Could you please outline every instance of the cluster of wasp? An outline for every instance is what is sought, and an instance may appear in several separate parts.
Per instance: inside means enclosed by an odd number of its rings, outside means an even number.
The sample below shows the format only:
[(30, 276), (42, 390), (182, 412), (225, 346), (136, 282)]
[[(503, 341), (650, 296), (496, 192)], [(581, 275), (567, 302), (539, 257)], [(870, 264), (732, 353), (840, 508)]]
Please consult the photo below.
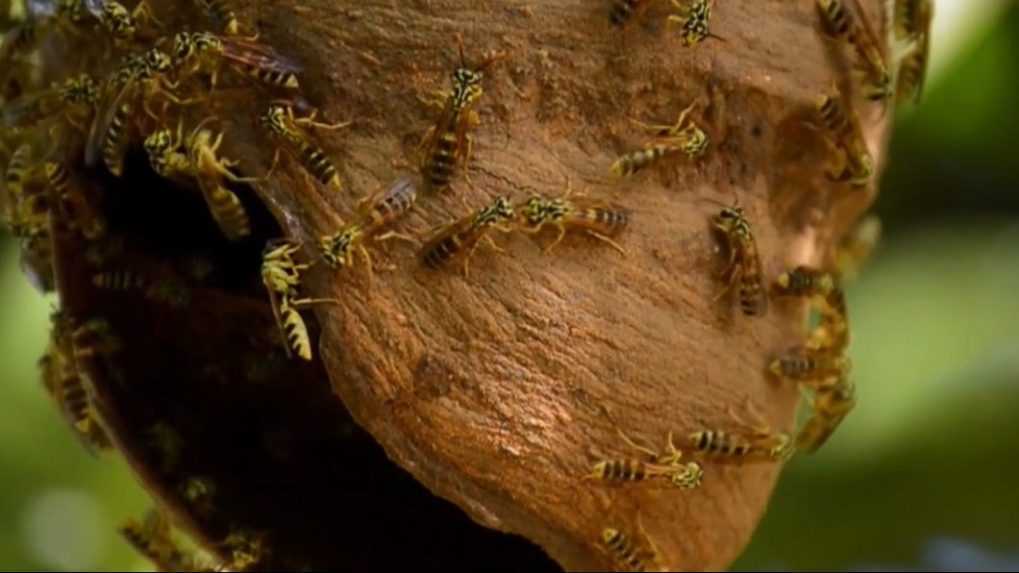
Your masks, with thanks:
[[(689, 449), (720, 459), (774, 462), (786, 460), (796, 451), (812, 452), (821, 447), (855, 405), (855, 386), (849, 378), (849, 329), (845, 295), (840, 284), (843, 278), (850, 278), (871, 252), (881, 232), (877, 217), (866, 217), (830, 257), (825, 269), (799, 266), (781, 274), (770, 287), (766, 282), (751, 224), (738, 204), (724, 208), (711, 219), (712, 227), (722, 237), (728, 256), (722, 277), (727, 285), (719, 297), (735, 289), (740, 310), (749, 317), (767, 313), (769, 296), (806, 298), (817, 313), (817, 322), (805, 343), (775, 356), (766, 367), (768, 375), (798, 384), (807, 395), (812, 414), (794, 435), (770, 430), (748, 400), (747, 408), (754, 420), (749, 424), (730, 408), (730, 417), (745, 430), (738, 433), (707, 429), (688, 434)], [(903, 46), (894, 75), (880, 43), (857, 0), (848, 5), (842, 0), (816, 0), (820, 31), (827, 40), (848, 44), (858, 59), (860, 92), (864, 99), (884, 106), (890, 98), (900, 102), (920, 97), (927, 65), (933, 0), (888, 0), (886, 7), (891, 16), (894, 38)], [(822, 133), (833, 159), (825, 174), (831, 182), (864, 189), (872, 184), (874, 167), (858, 114), (837, 86), (817, 98), (814, 123)], [(622, 442), (643, 456), (599, 460), (585, 478), (611, 484), (662, 481), (682, 490), (699, 487), (704, 473), (698, 461), (681, 462), (682, 454), (668, 433), (664, 454), (636, 442), (620, 430)], [(667, 156), (682, 155), (694, 161), (704, 154), (711, 141), (704, 131), (688, 118), (693, 106), (682, 111), (674, 125), (646, 125), (655, 138), (642, 148), (619, 157), (610, 170), (618, 176), (630, 176)], [(639, 526), (642, 540), (615, 527), (604, 528), (601, 540), (618, 565), (629, 570), (643, 571), (659, 556), (653, 542)], [(681, 43), (690, 47), (707, 38), (720, 38), (709, 29), (713, 0), (671, 0), (678, 13), (667, 16), (667, 25), (681, 27)], [(623, 26), (651, 4), (652, 0), (614, 0), (609, 16), (612, 25)]]
[[(298, 94), (300, 65), (252, 35), (242, 35), (242, 26), (227, 0), (194, 0), (212, 31), (182, 31), (170, 36), (162, 32), (166, 25), (144, 0), (129, 9), (117, 0), (29, 0), (18, 4), (22, 16), (0, 42), (0, 159), (3, 163), (2, 210), (4, 224), (21, 244), (24, 268), (46, 292), (55, 286), (53, 239), (57, 231), (79, 239), (91, 267), (91, 286), (108, 292), (143, 292), (147, 299), (181, 306), (187, 303), (187, 290), (180, 285), (107, 264), (119, 241), (111, 236), (104, 187), (95, 183), (96, 179), (124, 177), (126, 157), (132, 149), (143, 148), (153, 172), (179, 186), (197, 187), (212, 219), (227, 242), (240, 242), (252, 236), (252, 221), (236, 190), (238, 185), (257, 185), (268, 177), (241, 177), (237, 161), (223, 155), (224, 131), (215, 129), (215, 115), (186, 127), (190, 106), (200, 103), (206, 111), (218, 109), (232, 93), (259, 85), (269, 104), (254, 122), (282, 144), (317, 181), (339, 190), (337, 170), (308, 134), (307, 129), (341, 127), (314, 121), (316, 114)], [(44, 385), (86, 447), (106, 450), (111, 442), (94, 409), (85, 372), (103, 371), (109, 357), (118, 355), (122, 341), (104, 319), (82, 320), (60, 309), (54, 313), (51, 343), (41, 363)], [(165, 527), (149, 519), (146, 525), (132, 524), (123, 528), (126, 539), (159, 564), (176, 563), (173, 569), (193, 569), (171, 545)], [(281, 324), (300, 331), (290, 345), (310, 359), (306, 331), (294, 308), (313, 301), (287, 296), (281, 300)], [(44, 55), (62, 63), (64, 78), (49, 78), (50, 70), (39, 64)], [(285, 284), (297, 275), (266, 273), (266, 284)], [(254, 560), (243, 547), (234, 552), (238, 568)], [(274, 260), (287, 262), (285, 251)], [(298, 273), (303, 268), (296, 264), (289, 272)]]
[[(317, 122), (317, 111), (299, 94), (301, 66), (253, 36), (248, 36), (226, 0), (195, 0), (217, 31), (183, 31), (171, 36), (161, 33), (164, 24), (143, 0), (131, 11), (115, 0), (32, 0), (26, 3), (28, 18), (5, 34), (0, 51), (1, 98), (0, 155), (4, 161), (4, 219), (21, 244), (28, 266), (48, 289), (53, 281), (50, 227), (59, 223), (92, 242), (107, 234), (100, 188), (90, 185), (83, 171), (103, 169), (112, 177), (123, 177), (127, 150), (141, 146), (154, 173), (175, 183), (196, 185), (224, 239), (240, 242), (253, 236), (251, 217), (237, 193), (238, 185), (258, 186), (271, 178), (279, 159), (260, 177), (241, 176), (239, 163), (221, 152), (226, 135), (214, 114), (197, 122), (187, 111), (194, 104), (217, 110), (216, 95), (251, 82), (267, 93), (265, 110), (252, 122), (281, 145), (320, 186), (337, 192), (343, 189), (338, 169), (312, 136), (315, 130), (337, 130), (349, 124)], [(813, 451), (822, 445), (856, 403), (845, 352), (849, 342), (848, 319), (840, 278), (873, 244), (875, 232), (861, 232), (854, 243), (839, 250), (829, 270), (798, 267), (780, 275), (768, 288), (750, 222), (739, 204), (722, 208), (710, 221), (726, 247), (723, 295), (734, 291), (743, 315), (760, 316), (767, 312), (769, 295), (807, 298), (817, 309), (820, 321), (805, 343), (774, 358), (766, 370), (811, 392), (812, 416), (795, 435), (771, 430), (748, 401), (749, 423), (730, 410), (741, 431), (702, 429), (684, 436), (687, 448), (718, 461), (781, 462), (798, 450)], [(432, 231), (417, 250), (422, 265), (438, 269), (460, 260), (465, 278), (476, 249), (483, 241), (498, 250), (490, 231), (536, 234), (551, 226), (558, 234), (543, 250), (550, 251), (572, 230), (585, 233), (626, 254), (616, 239), (628, 225), (631, 212), (617, 205), (575, 193), (569, 183), (561, 196), (532, 195), (519, 201), (504, 196)], [(909, 46), (893, 69), (857, 1), (854, 8), (838, 0), (815, 0), (824, 37), (850, 45), (862, 68), (861, 93), (865, 100), (881, 103), (919, 96), (924, 80), (933, 0), (894, 0), (891, 7), (895, 37)], [(420, 187), (434, 193), (446, 190), (471, 160), (471, 132), (481, 123), (475, 108), (487, 70), (507, 55), (498, 52), (471, 66), (460, 43), (460, 64), (452, 71), (450, 87), (433, 98), (439, 113), (420, 145)], [(52, 345), (43, 362), (46, 385), (85, 442), (100, 447), (109, 443), (90, 408), (75, 365), (116, 350), (103, 322), (79, 324), (57, 312)], [(360, 200), (354, 219), (317, 240), (317, 257), (332, 270), (349, 269), (359, 254), (372, 276), (373, 263), (367, 244), (397, 238), (418, 245), (418, 239), (391, 229), (416, 206), (419, 186), (415, 177), (405, 176)], [(261, 277), (288, 354), (312, 361), (312, 344), (300, 308), (338, 301), (301, 296), (302, 277), (314, 263), (301, 261), (302, 244), (274, 238), (262, 252)], [(837, 87), (817, 98), (815, 121), (834, 157), (825, 175), (834, 183), (867, 188), (875, 171), (860, 120), (848, 98)], [(658, 482), (683, 490), (700, 487), (704, 472), (699, 461), (686, 460), (669, 432), (662, 453), (619, 432), (625, 445), (640, 455), (598, 461), (584, 478), (612, 485)], [(630, 177), (672, 155), (696, 161), (708, 152), (712, 138), (693, 118), (695, 104), (689, 105), (672, 124), (641, 124), (652, 138), (646, 144), (619, 157), (608, 169), (617, 177)], [(44, 29), (59, 32), (45, 36), (78, 41), (92, 30), (102, 30), (107, 52), (125, 55), (103, 78), (77, 72), (44, 88), (35, 67)], [(717, 36), (711, 30), (712, 0), (670, 0), (675, 10), (666, 21), (687, 48)], [(126, 538), (157, 563), (181, 562), (159, 517), (125, 527)], [(99, 268), (92, 278), (97, 289), (140, 290), (167, 301), (179, 300), (179, 291), (131, 272)], [(606, 527), (601, 540), (621, 566), (640, 571), (657, 554), (647, 536), (646, 547), (618, 528)], [(651, 4), (652, 0), (611, 0), (609, 23), (623, 27)], [(239, 541), (234, 567), (254, 559)], [(80, 68), (99, 67), (83, 60)]]

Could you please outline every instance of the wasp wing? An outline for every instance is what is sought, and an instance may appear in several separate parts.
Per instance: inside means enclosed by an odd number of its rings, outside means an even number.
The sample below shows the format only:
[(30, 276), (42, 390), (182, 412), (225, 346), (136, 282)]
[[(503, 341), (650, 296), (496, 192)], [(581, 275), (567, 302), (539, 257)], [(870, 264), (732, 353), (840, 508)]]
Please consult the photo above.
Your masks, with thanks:
[(6, 128), (21, 127), (38, 121), (54, 111), (53, 107), (58, 103), (59, 89), (52, 88), (46, 90), (21, 96), (14, 100), (4, 104), (0, 116), (0, 127)]
[(420, 166), (424, 169), (426, 169), (435, 152), (435, 146), (445, 133), (452, 129), (459, 129), (459, 118), (460, 114), (455, 113), (455, 103), (452, 96), (448, 93), (441, 113), (435, 124), (430, 129), (422, 140), (418, 147), (420, 155)]
[(863, 7), (860, 0), (851, 0), (853, 4), (857, 17), (858, 23), (863, 32), (867, 37), (869, 43), (876, 48), (882, 59), (887, 60), (887, 46), (885, 42), (881, 42), (873, 27), (868, 13)]
[(223, 58), (268, 71), (283, 73), (300, 73), (304, 68), (294, 60), (280, 54), (270, 46), (263, 44), (231, 37), (217, 36), (223, 47)]
[(137, 86), (135, 74), (124, 80), (122, 85), (108, 85), (102, 98), (97, 106), (97, 110), (90, 128), (85, 150), (85, 162), (87, 166), (92, 167), (98, 163), (101, 153), (103, 141), (108, 130), (121, 105), (133, 95)]
[(58, 0), (26, 0), (24, 4), (25, 12), (29, 19), (42, 18), (50, 17), (56, 14), (58, 4)]
[(84, 5), (88, 12), (98, 19), (102, 19), (104, 15), (104, 11), (105, 5), (108, 0), (81, 0), (82, 4)]

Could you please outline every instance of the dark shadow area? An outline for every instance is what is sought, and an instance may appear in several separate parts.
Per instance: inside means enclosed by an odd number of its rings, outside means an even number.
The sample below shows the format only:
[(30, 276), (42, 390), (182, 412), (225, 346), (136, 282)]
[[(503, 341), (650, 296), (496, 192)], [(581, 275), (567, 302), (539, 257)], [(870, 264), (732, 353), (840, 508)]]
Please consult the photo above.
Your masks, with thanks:
[[(124, 178), (112, 178), (100, 170), (85, 173), (103, 189), (101, 207), (109, 223), (106, 237), (90, 242), (67, 230), (55, 229), (58, 286), (65, 310), (77, 327), (108, 323), (113, 344), (95, 343), (104, 350), (93, 360), (79, 364), (90, 378), (94, 404), (126, 457), (150, 491), (167, 501), (179, 523), (198, 532), (206, 545), (228, 560), (245, 554), (253, 560), (252, 569), (477, 569), (513, 571), (554, 571), (560, 568), (529, 541), (478, 526), (453, 504), (436, 497), (388, 459), (381, 447), (356, 425), (330, 386), (322, 363), (288, 359), (260, 277), (261, 251), (266, 241), (281, 236), (280, 229), (249, 188), (235, 188), (252, 219), (253, 236), (234, 244), (225, 240), (197, 189), (171, 183), (153, 173), (143, 152), (130, 152)], [(97, 272), (130, 271), (145, 277), (148, 290), (98, 289), (93, 279)], [(180, 295), (169, 300), (151, 296), (161, 280)], [(319, 330), (312, 313), (303, 313), (314, 341)]]

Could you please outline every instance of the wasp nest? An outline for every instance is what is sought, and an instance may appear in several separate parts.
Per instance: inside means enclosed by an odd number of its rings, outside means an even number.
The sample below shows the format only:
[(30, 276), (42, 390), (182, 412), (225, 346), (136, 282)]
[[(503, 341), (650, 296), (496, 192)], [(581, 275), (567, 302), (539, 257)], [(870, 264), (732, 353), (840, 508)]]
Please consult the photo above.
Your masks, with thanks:
[[(21, 242), (25, 269), (43, 289), (60, 293), (51, 347), (42, 363), (46, 386), (86, 445), (122, 453), (159, 503), (156, 514), (125, 526), (124, 536), (164, 569), (224, 566), (236, 569), (466, 566), (513, 569), (715, 569), (727, 566), (745, 546), (788, 456), (820, 447), (855, 403), (845, 350), (850, 334), (839, 278), (872, 242), (873, 226), (850, 232), (876, 194), (892, 99), (917, 92), (923, 69), (890, 60), (894, 36), (926, 49), (929, 3), (904, 1), (886, 16), (883, 2), (789, 1), (488, 0), (425, 2), (151, 0), (139, 5), (104, 2), (31, 2), (5, 35), (2, 57), (4, 205), (9, 225)], [(192, 535), (212, 557), (198, 562), (173, 543), (170, 526)], [(797, 426), (798, 385), (810, 391), (812, 407)], [(813, 333), (803, 331), (809, 302), (821, 315)]]

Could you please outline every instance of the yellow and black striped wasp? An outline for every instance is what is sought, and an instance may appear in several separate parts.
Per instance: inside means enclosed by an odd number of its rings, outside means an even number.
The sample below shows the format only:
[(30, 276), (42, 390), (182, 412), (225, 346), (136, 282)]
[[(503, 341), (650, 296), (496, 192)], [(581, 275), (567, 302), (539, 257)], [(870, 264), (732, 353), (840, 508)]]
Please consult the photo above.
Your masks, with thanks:
[(424, 151), (422, 158), (421, 171), (426, 182), (433, 191), (447, 189), (454, 175), (458, 162), (466, 167), (471, 156), (472, 141), (469, 131), (480, 124), (480, 119), (473, 106), (483, 94), (482, 83), (485, 71), (495, 63), (507, 57), (505, 53), (492, 53), (476, 66), (469, 65), (464, 54), (463, 38), (458, 37), (460, 63), (451, 76), (452, 87), (447, 91), (442, 92), (442, 111), (436, 122), (428, 131), (422, 140), (421, 147)]

